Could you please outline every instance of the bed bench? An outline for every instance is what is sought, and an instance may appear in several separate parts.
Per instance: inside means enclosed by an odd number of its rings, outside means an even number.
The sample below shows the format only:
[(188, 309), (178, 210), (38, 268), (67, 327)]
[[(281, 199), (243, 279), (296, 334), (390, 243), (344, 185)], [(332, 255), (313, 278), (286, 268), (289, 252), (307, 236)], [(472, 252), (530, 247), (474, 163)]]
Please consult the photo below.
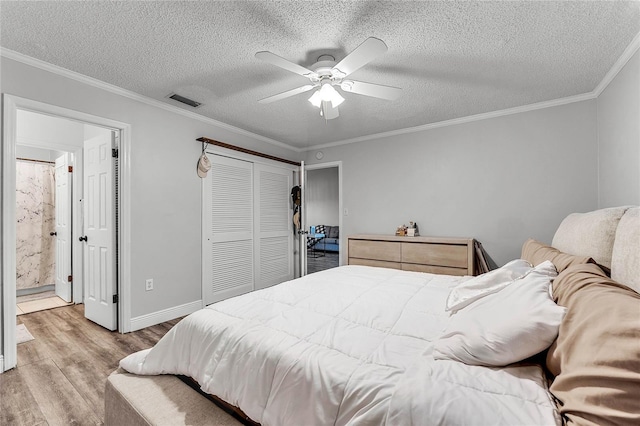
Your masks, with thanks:
[(193, 389), (177, 377), (169, 375), (151, 376), (139, 376), (127, 373), (119, 368), (108, 377), (105, 390), (105, 426), (188, 425), (235, 426), (242, 424), (232, 416)]

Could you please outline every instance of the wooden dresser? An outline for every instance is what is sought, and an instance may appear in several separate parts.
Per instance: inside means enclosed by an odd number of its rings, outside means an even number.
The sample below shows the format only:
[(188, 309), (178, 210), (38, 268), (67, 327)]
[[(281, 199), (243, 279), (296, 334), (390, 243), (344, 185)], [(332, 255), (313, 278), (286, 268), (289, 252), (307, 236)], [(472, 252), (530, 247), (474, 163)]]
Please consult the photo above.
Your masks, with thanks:
[(348, 237), (348, 265), (359, 265), (374, 266), (413, 271), (452, 275), (474, 275), (474, 240), (465, 238), (411, 237), (407, 237), (379, 235), (354, 235)]

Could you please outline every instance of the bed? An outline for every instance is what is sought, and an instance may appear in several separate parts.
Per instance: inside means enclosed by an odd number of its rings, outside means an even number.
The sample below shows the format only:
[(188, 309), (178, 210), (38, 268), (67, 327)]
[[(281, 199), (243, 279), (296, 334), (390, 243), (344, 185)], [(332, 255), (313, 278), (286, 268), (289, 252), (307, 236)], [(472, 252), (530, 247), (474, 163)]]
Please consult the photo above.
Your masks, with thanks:
[(192, 378), (204, 391), (241, 410), (253, 421), (264, 425), (341, 424), (507, 424), (561, 424), (565, 422), (600, 424), (632, 424), (640, 421), (637, 392), (640, 387), (640, 265), (640, 209), (626, 207), (567, 217), (554, 236), (553, 247), (531, 240), (524, 243), (522, 257), (479, 277), (457, 277), (360, 266), (346, 266), (325, 271), (211, 305), (185, 318), (152, 348), (130, 355), (119, 363), (124, 370), (139, 375), (183, 375)]

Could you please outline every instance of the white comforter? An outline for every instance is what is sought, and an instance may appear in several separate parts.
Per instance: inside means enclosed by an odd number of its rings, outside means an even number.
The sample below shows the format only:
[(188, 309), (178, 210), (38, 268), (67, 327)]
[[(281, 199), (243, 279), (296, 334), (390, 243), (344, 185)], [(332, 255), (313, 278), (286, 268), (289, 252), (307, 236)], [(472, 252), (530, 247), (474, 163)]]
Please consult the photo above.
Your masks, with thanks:
[(472, 366), (453, 361), (434, 360), (431, 354), (432, 343), (446, 328), (449, 318), (444, 308), (449, 289), (466, 278), (357, 266), (346, 266), (318, 273), (211, 305), (182, 320), (152, 348), (128, 356), (119, 363), (127, 371), (138, 374), (182, 374), (196, 379), (203, 390), (241, 408), (251, 419), (264, 425), (388, 424), (393, 425), (475, 424), (538, 425), (557, 423), (555, 408), (547, 391), (542, 371), (538, 366), (518, 366), (500, 369)]

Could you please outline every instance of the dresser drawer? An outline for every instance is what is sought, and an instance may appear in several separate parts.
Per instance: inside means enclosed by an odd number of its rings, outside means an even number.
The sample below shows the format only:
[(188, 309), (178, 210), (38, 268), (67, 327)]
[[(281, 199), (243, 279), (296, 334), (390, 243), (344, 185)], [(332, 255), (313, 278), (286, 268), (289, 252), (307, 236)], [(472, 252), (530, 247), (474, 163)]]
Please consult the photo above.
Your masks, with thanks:
[(457, 268), (467, 268), (467, 253), (468, 247), (461, 245), (443, 244), (421, 243), (406, 243), (402, 243), (401, 259), (402, 263), (411, 263), (427, 265), (432, 265)]
[(386, 261), (400, 263), (401, 259), (401, 243), (397, 242), (375, 241), (371, 241), (350, 239), (348, 247), (348, 255), (350, 259), (355, 258)]
[(366, 259), (349, 257), (349, 262), (348, 260), (349, 265), (360, 265), (365, 266), (380, 267), (394, 269), (402, 269), (402, 264), (397, 262), (392, 262), (377, 260)]
[(427, 265), (410, 263), (402, 263), (402, 270), (408, 271), (419, 272), (424, 272), (428, 273), (448, 275), (461, 276), (468, 275), (468, 268), (458, 268), (438, 266)]

